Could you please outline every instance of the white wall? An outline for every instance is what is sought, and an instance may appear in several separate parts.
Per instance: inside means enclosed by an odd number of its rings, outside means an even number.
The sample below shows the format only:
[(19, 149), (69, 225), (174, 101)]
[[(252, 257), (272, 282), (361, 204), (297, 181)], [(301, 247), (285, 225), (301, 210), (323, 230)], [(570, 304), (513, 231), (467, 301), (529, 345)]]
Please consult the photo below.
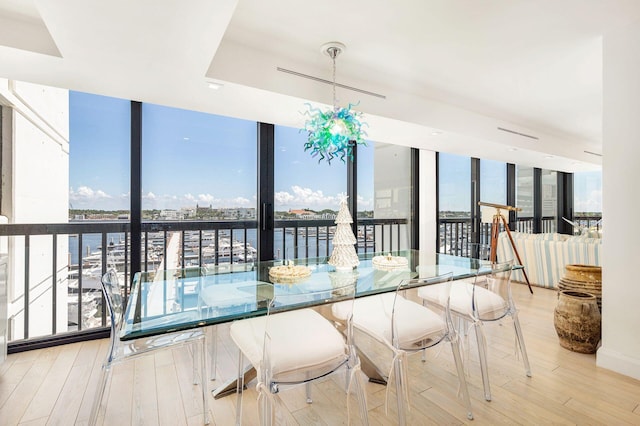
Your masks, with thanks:
[[(419, 182), (420, 192), (419, 201), (420, 221), (419, 219), (420, 238), (419, 245), (421, 254), (426, 254), (430, 256), (435, 260), (436, 244), (437, 235), (438, 231), (436, 205), (436, 154), (434, 151), (420, 150), (420, 160), (419, 165), (420, 173)], [(429, 261), (423, 260), (428, 263), (434, 263)]]
[(637, 185), (640, 180), (640, 142), (640, 49), (640, 21), (632, 25), (618, 30), (605, 36), (603, 43), (603, 215), (607, 219), (604, 224), (603, 247), (602, 345), (597, 354), (597, 365), (640, 379), (640, 332), (636, 329), (640, 322), (640, 286), (635, 272), (640, 258), (640, 227), (636, 216), (640, 209), (640, 198)]
[[(69, 118), (68, 91), (60, 89), (26, 83), (0, 79), (0, 103), (4, 104), (2, 174), (11, 178), (3, 179), (2, 196), (2, 215), (6, 216), (9, 223), (63, 223), (68, 221), (69, 154)], [(29, 243), (30, 276), (29, 281), (29, 338), (52, 333), (52, 265), (53, 241), (51, 237), (41, 236), (31, 236)], [(9, 300), (10, 332), (13, 340), (23, 338), (24, 329), (24, 237), (15, 237), (9, 241)], [(66, 236), (60, 236), (57, 241), (57, 292), (56, 331), (67, 331), (67, 286), (68, 240)]]

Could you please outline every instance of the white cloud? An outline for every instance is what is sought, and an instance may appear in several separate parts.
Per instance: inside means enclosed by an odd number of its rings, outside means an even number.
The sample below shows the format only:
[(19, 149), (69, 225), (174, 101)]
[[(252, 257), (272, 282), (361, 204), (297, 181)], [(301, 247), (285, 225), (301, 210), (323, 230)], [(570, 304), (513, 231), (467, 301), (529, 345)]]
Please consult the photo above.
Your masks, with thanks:
[(199, 194), (198, 197), (198, 202), (201, 203), (211, 204), (215, 201), (215, 197), (213, 195), (209, 194)]
[(251, 207), (251, 203), (250, 200), (243, 197), (237, 197), (230, 200), (229, 206), (238, 207)]
[(335, 196), (325, 195), (322, 190), (313, 190), (313, 189), (295, 185), (291, 187), (291, 192), (285, 191), (278, 192), (274, 194), (277, 210), (283, 210), (307, 208), (315, 210), (321, 210), (326, 208), (337, 209), (339, 205), (339, 198), (337, 194)]
[(69, 197), (71, 201), (85, 202), (98, 200), (103, 199), (108, 199), (113, 198), (108, 194), (101, 190), (95, 190), (89, 187), (85, 186), (80, 186), (75, 192), (73, 188), (70, 188)]
[(283, 192), (276, 192), (274, 195), (275, 203), (279, 205), (288, 205), (294, 200), (294, 196), (286, 191), (281, 191)]
[(87, 186), (81, 186), (76, 189), (72, 187), (69, 188), (69, 200), (71, 208), (76, 209), (116, 210), (129, 208), (129, 194), (127, 193), (113, 196), (100, 189), (94, 189)]

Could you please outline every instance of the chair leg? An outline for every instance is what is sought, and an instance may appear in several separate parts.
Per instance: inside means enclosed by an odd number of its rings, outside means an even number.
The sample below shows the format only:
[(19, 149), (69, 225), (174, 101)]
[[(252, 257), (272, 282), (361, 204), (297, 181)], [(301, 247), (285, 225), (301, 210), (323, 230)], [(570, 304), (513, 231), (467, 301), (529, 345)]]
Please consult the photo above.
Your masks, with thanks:
[(192, 370), (193, 384), (196, 385), (198, 384), (200, 379), (198, 371), (198, 367), (199, 363), (198, 358), (198, 351), (194, 349), (193, 345), (188, 345), (187, 348), (191, 356), (192, 360)]
[(217, 326), (214, 325), (207, 328), (208, 350), (210, 362), (210, 380), (216, 380), (217, 349)]
[[(354, 384), (356, 387), (355, 391), (357, 396), (359, 405), (360, 413), (360, 418), (363, 425), (367, 426), (369, 425), (368, 416), (368, 410), (367, 406), (365, 390), (363, 380), (361, 374), (357, 373), (354, 378)], [(347, 394), (347, 399), (349, 396)]]
[(306, 393), (306, 400), (307, 404), (311, 404), (313, 401), (311, 395), (311, 383), (312, 382), (308, 381), (305, 383)]
[(527, 377), (531, 377), (532, 375), (527, 353), (526, 349), (523, 335), (519, 321), (517, 311), (512, 313), (512, 317), (514, 325), (515, 331), (519, 346), (523, 359), (525, 369), (525, 373)]
[(270, 398), (263, 398), (264, 409), (263, 410), (264, 416), (262, 420), (264, 426), (271, 426), (274, 422), (275, 408), (272, 403), (271, 404)]
[(109, 387), (111, 380), (111, 364), (104, 364), (102, 367), (101, 375), (94, 399), (89, 420), (89, 425), (93, 426), (97, 424), (98, 418), (104, 414), (104, 407), (103, 401), (105, 390)]
[(488, 372), (487, 353), (486, 342), (481, 321), (475, 321), (474, 325), (477, 343), (480, 362), (480, 365), (483, 383), (485, 398), (487, 401), (491, 401), (491, 395)]
[(397, 407), (398, 415), (398, 424), (402, 426), (407, 424), (406, 417), (406, 405), (407, 401), (404, 400), (404, 381), (408, 379), (402, 374), (403, 370), (402, 361), (400, 357), (396, 357), (394, 361), (394, 372), (396, 384)]
[(459, 380), (463, 398), (467, 409), (467, 417), (469, 420), (473, 420), (473, 417), (471, 405), (470, 398), (466, 381), (460, 348), (460, 344), (458, 338), (458, 336), (454, 336), (451, 341), (452, 350)]
[(199, 355), (200, 383), (202, 396), (203, 418), (205, 425), (209, 424), (208, 407), (208, 394), (207, 396), (208, 389), (206, 377), (207, 376), (206, 363), (206, 338), (202, 338), (197, 341), (199, 348)]
[(244, 373), (243, 369), (244, 365), (244, 357), (242, 351), (239, 350), (238, 365), (237, 387), (236, 390), (237, 395), (236, 410), (236, 426), (240, 426), (242, 422), (242, 405), (244, 382)]

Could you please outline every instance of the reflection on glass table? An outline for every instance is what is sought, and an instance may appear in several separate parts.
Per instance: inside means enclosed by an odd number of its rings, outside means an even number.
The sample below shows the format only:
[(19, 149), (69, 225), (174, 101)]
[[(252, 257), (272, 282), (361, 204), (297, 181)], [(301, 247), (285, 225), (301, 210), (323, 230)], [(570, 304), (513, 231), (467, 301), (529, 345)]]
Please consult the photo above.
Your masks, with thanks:
[[(288, 266), (282, 261), (266, 261), (247, 264), (230, 264), (211, 267), (193, 267), (155, 272), (135, 273), (120, 339), (127, 340), (179, 330), (218, 324), (244, 318), (267, 314), (267, 301), (280, 294), (298, 294), (297, 303), (287, 308), (294, 309), (331, 303), (335, 297), (331, 292), (345, 280), (356, 279), (356, 297), (394, 291), (401, 280), (419, 277), (423, 278), (453, 272), (453, 280), (474, 277), (477, 271), (485, 262), (479, 260), (439, 254), (426, 254), (416, 250), (360, 255), (360, 266), (350, 272), (336, 272), (335, 268), (327, 264), (327, 258), (297, 259), (294, 266), (303, 266), (309, 270), (310, 274), (299, 279), (274, 277), (270, 272), (273, 267)], [(398, 259), (406, 259), (406, 263), (396, 268), (388, 267)]]

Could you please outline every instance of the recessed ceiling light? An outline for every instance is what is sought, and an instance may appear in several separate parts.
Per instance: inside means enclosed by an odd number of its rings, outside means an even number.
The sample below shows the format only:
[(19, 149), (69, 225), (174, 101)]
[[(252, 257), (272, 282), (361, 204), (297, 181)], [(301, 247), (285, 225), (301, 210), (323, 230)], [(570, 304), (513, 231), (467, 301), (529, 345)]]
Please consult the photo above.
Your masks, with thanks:
[(552, 159), (555, 157), (551, 155), (545, 155), (545, 157), (543, 158), (548, 159)]
[(436, 136), (440, 135), (443, 133), (439, 131), (433, 131), (432, 130), (431, 135)]
[(210, 89), (217, 90), (224, 86), (223, 85), (222, 83), (210, 81), (209, 83), (208, 81), (208, 86)]

